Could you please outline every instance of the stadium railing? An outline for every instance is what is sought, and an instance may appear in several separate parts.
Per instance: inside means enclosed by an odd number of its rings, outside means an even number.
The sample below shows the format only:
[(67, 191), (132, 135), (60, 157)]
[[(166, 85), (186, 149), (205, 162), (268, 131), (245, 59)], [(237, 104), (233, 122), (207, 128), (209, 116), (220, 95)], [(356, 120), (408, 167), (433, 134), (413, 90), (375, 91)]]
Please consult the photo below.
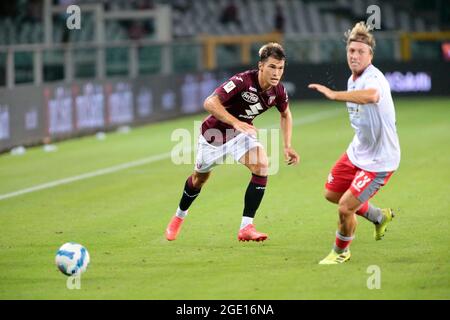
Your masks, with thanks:
[[(257, 51), (260, 45), (269, 41), (277, 41), (285, 45), (290, 61), (310, 63), (331, 62), (345, 58), (345, 45), (342, 34), (284, 35), (271, 33), (260, 35), (225, 36), (202, 36), (181, 40), (162, 41), (153, 39), (131, 40), (118, 40), (107, 42), (83, 42), (27, 44), (0, 46), (0, 73), (6, 78), (0, 79), (0, 84), (11, 88), (20, 83), (33, 83), (38, 85), (44, 82), (59, 81), (69, 82), (75, 79), (84, 79), (89, 78), (102, 79), (116, 76), (134, 78), (139, 75), (152, 74), (165, 74), (205, 70), (212, 70), (217, 68), (253, 64), (257, 58)], [(402, 60), (401, 34), (394, 32), (379, 32), (377, 38), (376, 60)]]

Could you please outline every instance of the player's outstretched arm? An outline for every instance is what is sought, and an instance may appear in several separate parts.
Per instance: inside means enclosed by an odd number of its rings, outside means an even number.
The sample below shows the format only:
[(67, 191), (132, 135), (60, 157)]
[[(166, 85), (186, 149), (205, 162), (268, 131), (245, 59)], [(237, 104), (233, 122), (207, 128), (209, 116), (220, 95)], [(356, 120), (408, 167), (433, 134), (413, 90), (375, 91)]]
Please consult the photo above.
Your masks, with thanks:
[(256, 137), (257, 131), (255, 127), (247, 123), (241, 121), (236, 118), (228, 112), (227, 112), (225, 108), (222, 104), (219, 98), (216, 94), (213, 94), (207, 98), (204, 103), (204, 108), (217, 119), (223, 122), (232, 126), (236, 130)]
[(319, 91), (321, 93), (326, 97), (331, 100), (347, 102), (351, 102), (359, 104), (363, 104), (376, 103), (379, 101), (379, 94), (377, 89), (373, 89), (371, 88), (362, 90), (348, 91), (334, 91), (325, 86), (318, 84), (309, 84), (308, 88)]

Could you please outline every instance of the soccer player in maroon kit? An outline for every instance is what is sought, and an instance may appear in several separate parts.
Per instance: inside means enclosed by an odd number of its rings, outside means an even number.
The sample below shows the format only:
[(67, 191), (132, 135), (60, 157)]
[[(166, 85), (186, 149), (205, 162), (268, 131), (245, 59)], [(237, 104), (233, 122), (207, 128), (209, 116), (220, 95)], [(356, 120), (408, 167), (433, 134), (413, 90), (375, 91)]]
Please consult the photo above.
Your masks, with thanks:
[(287, 92), (280, 81), (284, 71), (286, 57), (282, 46), (276, 43), (268, 43), (260, 48), (259, 55), (258, 70), (249, 70), (235, 75), (215, 90), (204, 102), (204, 108), (211, 114), (202, 122), (201, 131), (198, 141), (198, 150), (194, 172), (186, 181), (179, 205), (166, 230), (166, 238), (170, 241), (175, 240), (180, 231), (182, 224), (190, 206), (198, 195), (208, 178), (213, 167), (222, 162), (227, 154), (233, 156), (235, 160), (245, 165), (251, 171), (252, 176), (245, 194), (243, 215), (238, 237), (238, 241), (263, 241), (268, 238), (267, 234), (256, 231), (253, 222), (256, 212), (262, 200), (267, 183), (268, 169), (268, 161), (266, 151), (256, 138), (257, 130), (252, 123), (253, 119), (272, 107), (276, 107), (280, 113), (281, 119), (280, 125), (282, 132), (284, 147), (284, 156), (288, 165), (297, 164), (299, 160), (299, 156), (291, 146), (292, 126), (292, 116), (289, 108)]

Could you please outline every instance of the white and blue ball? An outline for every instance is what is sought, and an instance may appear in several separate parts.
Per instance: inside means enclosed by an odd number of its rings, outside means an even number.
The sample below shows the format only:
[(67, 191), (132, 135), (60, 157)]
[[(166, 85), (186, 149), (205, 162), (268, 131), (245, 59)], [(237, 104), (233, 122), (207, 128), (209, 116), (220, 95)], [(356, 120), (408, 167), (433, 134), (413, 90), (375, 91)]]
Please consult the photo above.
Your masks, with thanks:
[(79, 244), (74, 242), (70, 242), (62, 245), (59, 249), (57, 253), (55, 258), (55, 262), (59, 270), (63, 273), (68, 276), (81, 274), (81, 273), (85, 272), (87, 268), (90, 261), (90, 257), (88, 252), (86, 248)]

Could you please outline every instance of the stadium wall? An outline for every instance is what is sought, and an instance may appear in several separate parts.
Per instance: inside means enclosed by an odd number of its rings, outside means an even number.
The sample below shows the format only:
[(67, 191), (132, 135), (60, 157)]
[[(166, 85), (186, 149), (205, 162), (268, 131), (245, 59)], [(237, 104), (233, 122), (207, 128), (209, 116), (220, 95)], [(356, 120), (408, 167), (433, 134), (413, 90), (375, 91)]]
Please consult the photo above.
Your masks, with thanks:
[[(385, 75), (390, 84), (393, 96), (446, 96), (450, 95), (450, 63), (429, 61), (404, 63), (394, 62), (382, 62), (378, 63), (374, 60), (374, 65), (380, 69)], [(351, 74), (347, 64), (322, 64), (318, 65), (306, 64), (289, 64), (286, 69), (285, 78), (285, 83), (289, 90), (290, 97), (294, 99), (307, 99), (324, 98), (321, 94), (307, 88), (308, 84), (313, 83), (317, 83), (325, 85), (335, 90), (346, 90), (348, 78)]]
[[(40, 86), (30, 85), (19, 85), (12, 89), (0, 88), (0, 153), (20, 145), (27, 146), (46, 143), (102, 131), (113, 130), (121, 126), (145, 124), (203, 111), (203, 100), (220, 84), (235, 73), (247, 69), (244, 67), (224, 71), (206, 72), (162, 76), (158, 75), (128, 79), (78, 81), (71, 83), (53, 83)], [(376, 64), (385, 74), (389, 81), (395, 96), (450, 95), (449, 77), (450, 73), (450, 63), (416, 62), (414, 63), (384, 63)], [(309, 83), (321, 83), (338, 90), (345, 90), (347, 81), (350, 74), (346, 64), (324, 64), (316, 65), (289, 64), (286, 69), (284, 83), (289, 92), (291, 99), (324, 99), (320, 94), (306, 88)]]
[(192, 74), (142, 77), (135, 79), (120, 79), (100, 81), (77, 81), (70, 84), (64, 83), (45, 84), (41, 86), (29, 85), (21, 85), (11, 89), (0, 89), (0, 153), (20, 145), (27, 146), (46, 143), (102, 131), (110, 131), (122, 126), (137, 125), (164, 120), (203, 111), (203, 101), (219, 84), (232, 75), (228, 72), (217, 71)]

